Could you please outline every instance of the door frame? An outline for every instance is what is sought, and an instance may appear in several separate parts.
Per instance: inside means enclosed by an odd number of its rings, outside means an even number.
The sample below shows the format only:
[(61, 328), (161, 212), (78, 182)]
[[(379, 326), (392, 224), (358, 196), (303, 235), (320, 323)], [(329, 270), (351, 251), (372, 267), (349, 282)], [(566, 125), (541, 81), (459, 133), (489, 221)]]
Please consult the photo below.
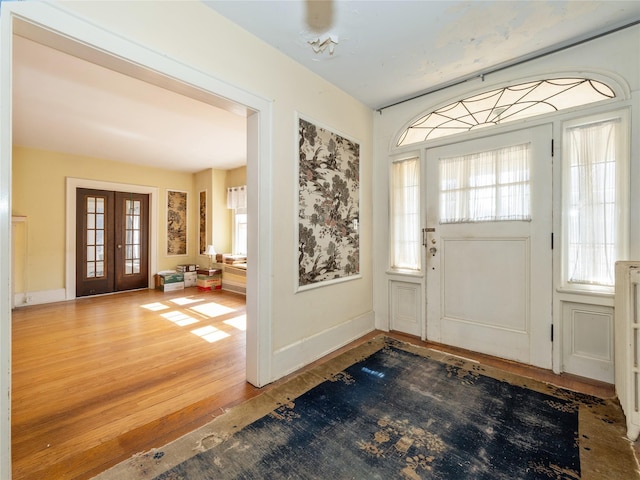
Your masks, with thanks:
[(0, 150), (0, 447), (0, 478), (11, 478), (11, 256), (12, 134), (12, 54), (14, 33), (86, 58), (87, 54), (110, 65), (124, 69), (137, 78), (167, 83), (182, 93), (194, 94), (227, 108), (243, 109), (247, 116), (247, 184), (249, 192), (248, 211), (251, 221), (248, 226), (248, 237), (253, 240), (248, 247), (251, 265), (247, 272), (246, 379), (258, 388), (272, 381), (272, 262), (273, 230), (271, 221), (273, 208), (271, 183), (273, 167), (273, 101), (259, 96), (203, 71), (198, 70), (156, 51), (122, 37), (65, 10), (64, 5), (42, 2), (3, 2), (0, 20)]
[(76, 221), (76, 192), (78, 188), (147, 194), (149, 195), (149, 242), (148, 259), (149, 263), (148, 274), (148, 284), (151, 288), (154, 284), (153, 272), (157, 272), (158, 238), (158, 208), (159, 188), (139, 185), (135, 185), (112, 182), (83, 179), (79, 178), (67, 177), (66, 182), (66, 219), (65, 246), (66, 250), (65, 259), (65, 300), (72, 300), (76, 298), (76, 232), (77, 228)]

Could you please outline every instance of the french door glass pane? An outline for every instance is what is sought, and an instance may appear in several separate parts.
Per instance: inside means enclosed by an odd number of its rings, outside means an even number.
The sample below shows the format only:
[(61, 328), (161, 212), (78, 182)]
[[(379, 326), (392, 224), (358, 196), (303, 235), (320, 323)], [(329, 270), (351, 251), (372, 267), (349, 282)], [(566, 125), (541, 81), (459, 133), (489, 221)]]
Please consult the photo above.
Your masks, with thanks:
[(104, 211), (105, 203), (105, 197), (86, 197), (86, 244), (87, 248), (86, 253), (86, 274), (87, 278), (103, 277), (105, 274), (104, 268), (105, 252), (104, 247), (105, 233), (104, 225), (105, 215)]
[(125, 200), (125, 259), (125, 275), (140, 274), (140, 265), (141, 213), (141, 201), (137, 200)]

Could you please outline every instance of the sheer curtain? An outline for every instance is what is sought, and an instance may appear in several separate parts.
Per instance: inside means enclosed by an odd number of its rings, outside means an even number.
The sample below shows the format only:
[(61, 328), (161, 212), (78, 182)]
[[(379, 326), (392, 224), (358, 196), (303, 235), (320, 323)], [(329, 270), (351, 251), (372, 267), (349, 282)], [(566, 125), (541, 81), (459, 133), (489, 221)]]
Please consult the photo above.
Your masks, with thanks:
[(617, 134), (620, 118), (608, 121), (574, 127), (566, 130), (565, 139), (567, 143), (568, 169), (568, 192), (565, 192), (568, 248), (567, 281), (573, 283), (607, 286), (613, 286), (616, 255), (616, 169)]
[(522, 144), (473, 154), (439, 159), (440, 179), (440, 223), (453, 223), (499, 221), (530, 220), (530, 144)]
[(227, 189), (227, 209), (239, 209), (247, 207), (247, 191), (246, 186), (242, 186), (234, 187)]
[(419, 170), (419, 158), (413, 158), (393, 163), (392, 168), (392, 197), (391, 201), (392, 233), (392, 266), (399, 269), (420, 270), (420, 193)]

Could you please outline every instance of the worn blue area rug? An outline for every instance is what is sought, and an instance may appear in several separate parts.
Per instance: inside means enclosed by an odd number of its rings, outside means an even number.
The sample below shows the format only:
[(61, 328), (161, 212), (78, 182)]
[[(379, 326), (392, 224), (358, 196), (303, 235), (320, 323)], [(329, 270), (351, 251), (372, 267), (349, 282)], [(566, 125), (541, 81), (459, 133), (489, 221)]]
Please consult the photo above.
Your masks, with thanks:
[[(624, 431), (614, 402), (571, 392), (482, 367), (475, 363), (420, 348), (403, 348), (404, 344), (387, 339), (378, 350), (336, 373), (296, 398), (285, 399), (278, 408), (232, 433), (215, 437), (215, 429), (209, 429), (215, 439), (210, 446), (154, 477), (158, 480), (251, 479), (532, 479), (635, 478), (617, 475), (635, 474), (630, 447), (623, 440)], [(161, 463), (166, 450), (159, 449), (137, 458), (138, 473), (151, 474), (150, 461)], [(605, 452), (589, 434), (611, 442), (620, 441), (622, 460)], [(586, 430), (579, 423), (586, 412), (590, 425)]]

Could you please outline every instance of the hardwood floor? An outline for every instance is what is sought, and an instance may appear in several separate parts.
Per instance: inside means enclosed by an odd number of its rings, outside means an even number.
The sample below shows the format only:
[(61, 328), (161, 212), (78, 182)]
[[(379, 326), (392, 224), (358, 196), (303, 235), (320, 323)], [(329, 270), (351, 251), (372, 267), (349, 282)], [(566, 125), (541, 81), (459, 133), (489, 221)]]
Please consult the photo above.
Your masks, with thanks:
[(202, 292), (190, 288), (180, 292), (137, 291), (54, 304), (21, 308), (13, 311), (12, 386), (12, 463), (14, 480), (88, 478), (137, 452), (161, 445), (209, 421), (229, 406), (255, 395), (260, 391), (245, 382), (245, 297), (238, 294), (218, 291)]
[[(245, 314), (245, 296), (227, 292), (200, 292), (192, 288), (179, 292), (139, 291), (40, 306), (25, 307), (13, 311), (12, 421), (13, 479), (86, 479), (138, 452), (161, 446), (206, 423), (232, 406), (262, 392), (245, 381), (245, 334), (242, 328)], [(395, 338), (474, 359), (486, 364), (583, 392), (603, 397), (613, 397), (613, 386), (566, 375), (557, 376), (547, 371), (420, 340), (406, 335), (390, 333)], [(382, 332), (373, 332), (313, 364), (320, 363)]]

